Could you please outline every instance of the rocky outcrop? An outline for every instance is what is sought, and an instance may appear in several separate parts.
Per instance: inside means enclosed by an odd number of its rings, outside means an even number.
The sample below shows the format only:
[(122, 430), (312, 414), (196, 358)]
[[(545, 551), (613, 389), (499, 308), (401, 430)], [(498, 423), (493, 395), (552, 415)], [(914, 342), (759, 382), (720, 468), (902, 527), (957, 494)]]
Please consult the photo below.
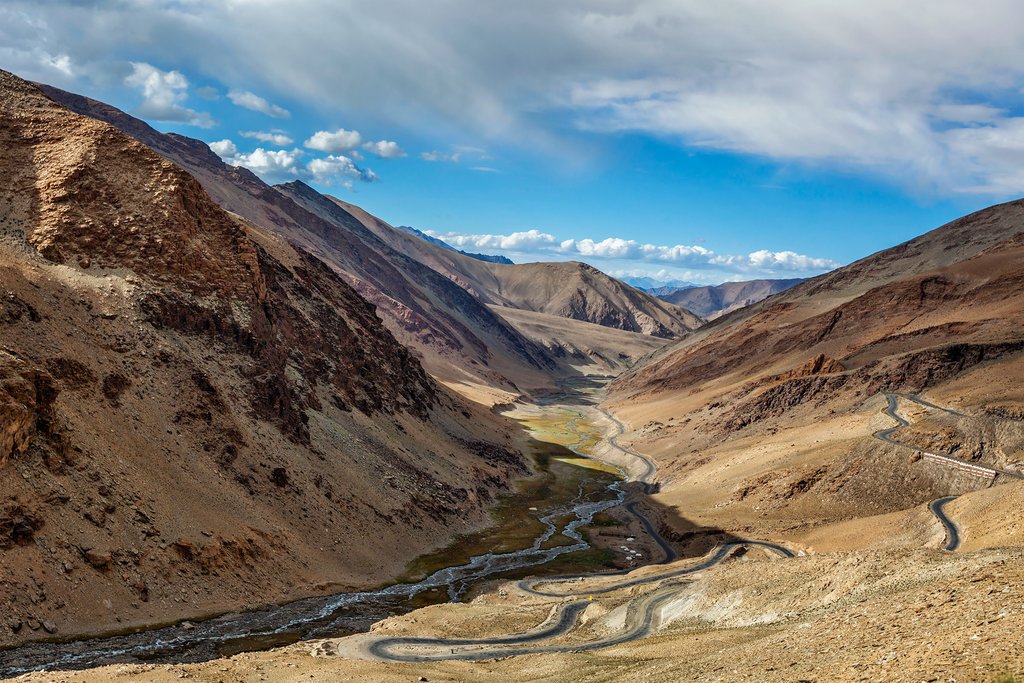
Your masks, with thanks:
[(751, 384), (749, 389), (781, 382), (787, 382), (799, 378), (840, 373), (846, 370), (845, 366), (838, 361), (823, 354), (819, 354), (803, 364), (789, 371), (775, 375), (765, 377)]
[(973, 344), (965, 343), (948, 345), (907, 354), (899, 359), (899, 363), (883, 372), (875, 372), (872, 380), (868, 386), (868, 391), (920, 391), (957, 376), (969, 369), (984, 362), (1021, 354), (1024, 350), (1024, 340), (1010, 342), (986, 344)]
[(801, 377), (783, 382), (766, 390), (754, 397), (736, 406), (724, 422), (724, 428), (729, 431), (741, 429), (752, 423), (782, 415), (792, 408), (814, 401), (823, 402), (832, 398), (835, 392), (844, 387), (849, 378), (844, 375), (825, 377)]
[(0, 550), (5, 550), (15, 546), (24, 546), (33, 542), (36, 532), (43, 527), (42, 513), (36, 508), (20, 501), (14, 500), (0, 506)]
[(27, 450), (33, 437), (40, 431), (47, 433), (54, 418), (54, 404), (57, 394), (53, 379), (48, 373), (4, 352), (0, 352), (0, 467), (6, 464), (10, 458)]

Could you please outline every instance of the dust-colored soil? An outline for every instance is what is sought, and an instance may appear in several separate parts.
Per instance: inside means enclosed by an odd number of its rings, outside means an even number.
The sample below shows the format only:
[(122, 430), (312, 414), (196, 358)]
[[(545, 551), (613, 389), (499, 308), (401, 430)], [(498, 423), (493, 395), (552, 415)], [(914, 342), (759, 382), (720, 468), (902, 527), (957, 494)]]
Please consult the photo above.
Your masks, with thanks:
[[(356, 658), (348, 652), (346, 641), (307, 643), (265, 653), (247, 654), (199, 665), (169, 666), (114, 666), (88, 672), (26, 677), (30, 680), (80, 681), (190, 678), (201, 681), (318, 680), (436, 681), (553, 680), (578, 681), (650, 680), (655, 681), (801, 681), (993, 681), (1005, 674), (1020, 673), (1024, 664), (1024, 612), (1020, 607), (1024, 582), (1024, 553), (1016, 548), (973, 552), (951, 557), (936, 551), (879, 551), (821, 555), (785, 560), (756, 556), (734, 560), (679, 588), (678, 597), (662, 610), (660, 631), (647, 639), (595, 652), (534, 655), (479, 662), (395, 664)], [(490, 594), (469, 605), (436, 606), (378, 624), (373, 633), (428, 635), (479, 636), (527, 630), (547, 617), (547, 609), (508, 604), (506, 598)], [(615, 631), (615, 610), (588, 609), (590, 634)]]

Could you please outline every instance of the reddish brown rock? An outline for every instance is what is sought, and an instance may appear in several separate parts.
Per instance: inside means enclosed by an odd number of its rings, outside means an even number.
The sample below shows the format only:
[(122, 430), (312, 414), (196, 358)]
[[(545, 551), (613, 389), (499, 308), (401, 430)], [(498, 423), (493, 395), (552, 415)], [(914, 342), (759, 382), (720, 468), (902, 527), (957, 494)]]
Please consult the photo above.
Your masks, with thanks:
[(109, 569), (113, 561), (112, 554), (106, 551), (102, 551), (94, 548), (83, 550), (83, 557), (89, 565), (97, 569), (102, 570)]

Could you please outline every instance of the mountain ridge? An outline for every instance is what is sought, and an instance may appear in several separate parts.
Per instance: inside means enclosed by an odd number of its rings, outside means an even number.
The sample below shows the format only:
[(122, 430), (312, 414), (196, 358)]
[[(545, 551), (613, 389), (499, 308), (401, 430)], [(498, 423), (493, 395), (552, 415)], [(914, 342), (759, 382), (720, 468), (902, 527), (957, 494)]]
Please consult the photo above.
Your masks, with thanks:
[[(0, 581), (5, 586), (6, 614), (0, 645), (38, 638), (38, 623), (63, 636), (134, 627), (322, 593), (335, 581), (365, 586), (400, 572), (410, 558), (486, 521), (487, 504), (527, 469), (499, 418), (454, 396), (429, 377), (415, 357), (386, 330), (371, 306), (333, 270), (308, 252), (221, 209), (189, 173), (107, 123), (69, 111), (27, 82), (0, 71), (0, 171), (10, 182), (0, 189), (0, 324), (4, 344), (0, 352), (0, 499)], [(402, 475), (381, 487), (381, 476), (389, 471)], [(488, 424), (489, 442), (476, 436), (481, 424)], [(328, 543), (323, 534), (329, 526), (340, 530)]]
[(406, 226), (394, 226), (395, 229), (412, 235), (446, 249), (480, 261), (510, 265), (514, 264), (513, 260), (501, 255), (490, 255), (479, 253), (472, 253), (453, 247), (443, 240), (432, 236), (422, 231), (412, 227)]
[(487, 304), (565, 317), (623, 330), (667, 338), (685, 335), (703, 323), (699, 317), (622, 282), (587, 264), (576, 262), (560, 262), (505, 264), (481, 262), (439, 247), (426, 240), (403, 232), (356, 206), (334, 197), (329, 198), (357, 217), (379, 237), (447, 277)]
[[(436, 277), (430, 268), (385, 244), (348, 213), (332, 212), (330, 219), (297, 203), (294, 196), (266, 184), (247, 169), (227, 165), (203, 143), (176, 134), (162, 134), (144, 123), (104, 103), (47, 86), (39, 86), (45, 94), (76, 112), (109, 122), (192, 173), (220, 205), (261, 227), (278, 232), (302, 245), (341, 273), (362, 295), (374, 303), (389, 329), (404, 343), (416, 350), (430, 371), (443, 379), (500, 384), (513, 391), (550, 385), (547, 375), (554, 367), (544, 350), (518, 333), (502, 319), (446, 279)], [(301, 182), (302, 193), (316, 192)], [(477, 322), (467, 325), (467, 315)]]
[(805, 278), (791, 279), (760, 279), (747, 281), (727, 282), (719, 285), (691, 286), (662, 291), (654, 292), (661, 299), (691, 311), (708, 321), (732, 311), (758, 302), (768, 297), (783, 291), (802, 282)]

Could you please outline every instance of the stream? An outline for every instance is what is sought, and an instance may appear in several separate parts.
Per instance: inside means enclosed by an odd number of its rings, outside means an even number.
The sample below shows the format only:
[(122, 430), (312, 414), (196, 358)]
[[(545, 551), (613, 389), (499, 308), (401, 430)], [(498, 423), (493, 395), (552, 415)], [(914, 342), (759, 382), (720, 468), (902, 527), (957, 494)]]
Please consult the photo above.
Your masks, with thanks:
[[(447, 548), (412, 563), (428, 570), (422, 580), (394, 584), (378, 589), (311, 598), (247, 612), (228, 614), (207, 620), (68, 642), (37, 642), (0, 651), (0, 678), (35, 671), (86, 668), (116, 663), (135, 662), (167, 663), (200, 661), (289, 644), (302, 640), (340, 636), (366, 631), (376, 621), (432, 603), (461, 600), (473, 585), (518, 570), (543, 567), (567, 555), (592, 548), (579, 529), (590, 524), (595, 514), (621, 504), (625, 496), (616, 477), (549, 458), (549, 453), (533, 457), (547, 478), (530, 496), (520, 492), (507, 496), (504, 507), (520, 517), (512, 516), (470, 539), (457, 540)], [(523, 527), (523, 514), (539, 523), (539, 531), (527, 546), (512, 532), (520, 547), (502, 552), (481, 552), (451, 566), (441, 566), (464, 554), (465, 548), (499, 548), (504, 527)], [(579, 442), (563, 450), (565, 455), (586, 458), (574, 448), (585, 441), (581, 433)], [(575, 431), (581, 417), (565, 423), (567, 430)], [(551, 401), (545, 408), (571, 408)]]

